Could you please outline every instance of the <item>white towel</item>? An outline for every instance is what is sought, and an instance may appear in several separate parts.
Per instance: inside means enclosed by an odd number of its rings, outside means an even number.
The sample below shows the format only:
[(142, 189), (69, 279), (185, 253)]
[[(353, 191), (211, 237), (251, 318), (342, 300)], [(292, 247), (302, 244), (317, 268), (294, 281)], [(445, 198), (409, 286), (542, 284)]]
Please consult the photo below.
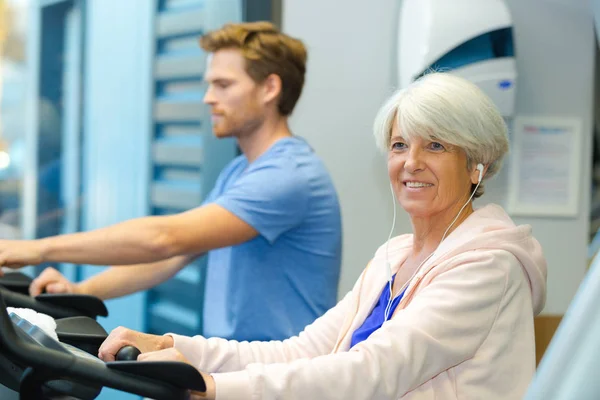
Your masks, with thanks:
[(31, 323), (32, 324), (37, 326), (41, 329), (48, 335), (54, 339), (58, 341), (58, 337), (56, 331), (57, 326), (55, 320), (51, 317), (45, 314), (36, 312), (35, 310), (23, 308), (17, 308), (7, 307), (7, 311), (9, 314), (12, 312)]

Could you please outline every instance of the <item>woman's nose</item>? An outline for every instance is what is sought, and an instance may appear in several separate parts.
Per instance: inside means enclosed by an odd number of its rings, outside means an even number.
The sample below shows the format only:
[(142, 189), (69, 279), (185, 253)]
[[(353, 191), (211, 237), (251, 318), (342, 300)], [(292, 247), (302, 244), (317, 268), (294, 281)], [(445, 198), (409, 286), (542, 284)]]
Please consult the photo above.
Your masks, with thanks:
[(422, 164), (423, 164), (421, 151), (417, 148), (412, 147), (407, 153), (407, 158), (404, 167), (409, 173), (413, 173), (423, 169)]

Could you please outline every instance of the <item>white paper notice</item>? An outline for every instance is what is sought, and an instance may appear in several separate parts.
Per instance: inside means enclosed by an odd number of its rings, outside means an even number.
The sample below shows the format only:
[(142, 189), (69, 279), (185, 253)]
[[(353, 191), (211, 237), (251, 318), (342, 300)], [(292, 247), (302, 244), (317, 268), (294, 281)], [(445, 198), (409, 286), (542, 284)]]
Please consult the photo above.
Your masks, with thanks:
[(515, 120), (511, 146), (512, 154), (510, 179), (508, 183), (508, 210), (513, 215), (550, 216), (575, 216), (578, 210), (580, 177), (581, 123), (576, 119), (537, 117), (519, 117)]

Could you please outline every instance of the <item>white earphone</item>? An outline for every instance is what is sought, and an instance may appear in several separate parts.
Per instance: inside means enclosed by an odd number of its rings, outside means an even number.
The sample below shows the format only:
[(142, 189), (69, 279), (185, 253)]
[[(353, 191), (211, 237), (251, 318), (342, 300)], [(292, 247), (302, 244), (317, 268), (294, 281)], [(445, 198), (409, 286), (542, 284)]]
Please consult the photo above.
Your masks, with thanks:
[(477, 170), (479, 171), (478, 184), (481, 183), (483, 177), (483, 173), (484, 167), (482, 163), (478, 163), (476, 167)]
[[(390, 187), (393, 203), (393, 222), (386, 245), (386, 263), (388, 275), (388, 281), (390, 296), (388, 303), (384, 312), (384, 322), (388, 320), (390, 310), (394, 299), (392, 289), (392, 274), (391, 265), (389, 261), (388, 252), (389, 243), (391, 239), (395, 227), (396, 217), (396, 201), (393, 190), (392, 184), (390, 182)], [(483, 176), (484, 166), (482, 163), (477, 163), (476, 169), (479, 171), (478, 182), (467, 202), (462, 207), (452, 222), (447, 228), (442, 237), (440, 244), (445, 238), (447, 233), (459, 217), (463, 210), (472, 199), (478, 188), (482, 180)], [(420, 268), (435, 252), (434, 250), (425, 260), (424, 259), (414, 272), (416, 273)]]

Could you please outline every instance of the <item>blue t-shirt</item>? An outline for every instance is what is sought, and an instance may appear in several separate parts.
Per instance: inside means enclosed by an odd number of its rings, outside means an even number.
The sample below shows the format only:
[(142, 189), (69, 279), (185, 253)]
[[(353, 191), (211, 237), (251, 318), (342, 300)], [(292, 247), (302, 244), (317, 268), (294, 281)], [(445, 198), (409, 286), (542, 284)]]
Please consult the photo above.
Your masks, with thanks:
[(209, 251), (203, 324), (205, 336), (239, 340), (280, 340), (297, 334), (336, 303), (341, 259), (341, 219), (338, 198), (330, 177), (323, 164), (305, 141), (296, 137), (280, 139), (250, 165), (244, 155), (237, 157), (221, 173), (214, 188), (204, 203), (217, 203), (246, 222), (259, 232), (259, 236), (242, 244)]
[[(355, 345), (367, 339), (369, 336), (383, 325), (385, 317), (385, 310), (388, 304), (390, 297), (390, 289), (388, 283), (383, 290), (378, 302), (370, 314), (365, 320), (361, 326), (354, 331), (351, 340), (351, 348)], [(392, 316), (394, 311), (397, 307), (404, 294), (406, 287), (400, 295), (394, 298), (388, 315), (388, 320)], [(395, 276), (395, 273), (392, 280)]]

